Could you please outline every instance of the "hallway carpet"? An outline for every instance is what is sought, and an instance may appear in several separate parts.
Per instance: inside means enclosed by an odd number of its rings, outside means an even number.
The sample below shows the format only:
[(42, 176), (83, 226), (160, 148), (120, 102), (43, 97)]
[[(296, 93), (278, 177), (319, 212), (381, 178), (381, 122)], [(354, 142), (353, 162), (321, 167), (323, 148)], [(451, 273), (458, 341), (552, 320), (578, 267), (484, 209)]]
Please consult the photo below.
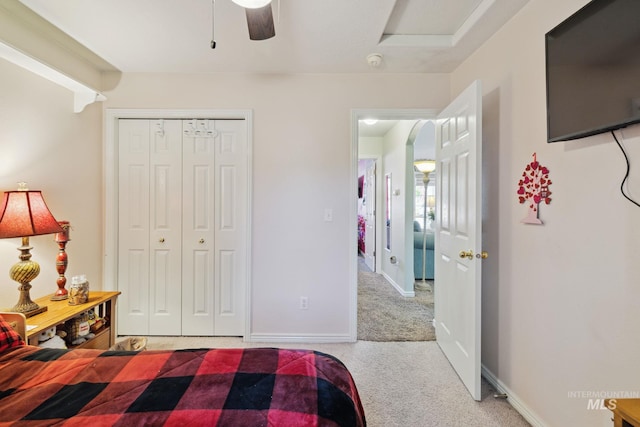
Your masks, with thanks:
[(427, 287), (419, 286), (415, 289), (416, 297), (403, 297), (382, 275), (370, 272), (359, 259), (358, 284), (358, 340), (391, 342), (396, 341), (428, 341), (435, 340), (435, 332), (432, 323), (434, 314), (433, 297), (433, 281), (427, 281)]

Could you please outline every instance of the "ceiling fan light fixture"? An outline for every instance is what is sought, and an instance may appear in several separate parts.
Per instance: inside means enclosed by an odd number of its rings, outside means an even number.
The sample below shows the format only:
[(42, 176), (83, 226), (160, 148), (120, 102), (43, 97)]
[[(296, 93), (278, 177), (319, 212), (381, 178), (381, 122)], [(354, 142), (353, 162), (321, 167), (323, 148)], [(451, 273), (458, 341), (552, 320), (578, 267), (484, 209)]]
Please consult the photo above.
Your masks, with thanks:
[(270, 3), (271, 3), (272, 0), (231, 0), (235, 3), (245, 8), (253, 9), (257, 8), (261, 8), (265, 6)]

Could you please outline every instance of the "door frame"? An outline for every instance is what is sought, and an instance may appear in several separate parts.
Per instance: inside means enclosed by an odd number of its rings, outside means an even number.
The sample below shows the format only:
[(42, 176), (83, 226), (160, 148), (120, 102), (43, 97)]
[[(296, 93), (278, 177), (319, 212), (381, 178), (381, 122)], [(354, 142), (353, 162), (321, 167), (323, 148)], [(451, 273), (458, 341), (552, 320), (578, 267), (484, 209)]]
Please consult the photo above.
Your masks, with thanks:
[[(371, 245), (367, 245), (367, 239), (365, 233), (365, 252), (364, 256), (366, 265), (374, 272), (380, 272), (378, 252), (379, 254), (378, 247), (380, 236), (378, 236), (378, 213), (383, 211), (380, 207), (382, 198), (379, 192), (381, 191), (381, 186), (378, 181), (378, 169), (381, 162), (381, 156), (374, 157), (360, 158), (358, 160), (367, 160), (372, 162), (375, 168), (374, 171), (374, 187), (372, 191), (374, 204), (373, 209), (373, 248), (372, 252), (373, 264), (373, 269), (367, 263), (367, 253), (370, 249), (366, 249)], [(365, 182), (367, 185), (367, 191), (371, 191), (369, 189), (371, 184), (366, 178), (368, 178), (369, 165), (365, 171)], [(368, 195), (363, 194), (367, 201), (370, 202), (372, 198), (366, 198)]]
[(117, 180), (118, 172), (118, 151), (118, 121), (122, 119), (207, 119), (245, 120), (247, 128), (247, 192), (246, 196), (247, 216), (247, 231), (246, 238), (247, 256), (245, 262), (246, 277), (245, 320), (244, 341), (248, 341), (251, 335), (251, 287), (252, 283), (251, 266), (252, 195), (253, 111), (249, 109), (233, 110), (201, 109), (126, 109), (108, 108), (105, 112), (105, 136), (103, 140), (103, 186), (105, 190), (103, 202), (104, 206), (103, 249), (103, 275), (102, 290), (117, 291), (118, 264), (117, 259), (118, 237), (118, 184)]
[[(381, 120), (435, 120), (440, 110), (436, 109), (351, 109), (351, 153), (349, 187), (350, 195), (349, 214), (348, 218), (349, 224), (349, 236), (357, 236), (357, 211), (358, 161), (358, 121), (367, 118), (373, 118)], [(358, 246), (354, 244), (349, 246), (349, 290), (350, 320), (349, 333), (351, 342), (357, 341), (357, 312), (358, 272)], [(407, 152), (406, 165), (413, 164), (413, 146)], [(412, 223), (405, 220), (405, 235), (410, 232), (412, 238)], [(380, 160), (376, 173), (383, 168)], [(378, 217), (376, 226), (378, 227), (380, 222)], [(405, 173), (405, 181), (409, 174)], [(376, 263), (380, 257), (379, 252)], [(377, 233), (382, 232), (378, 228)], [(411, 247), (414, 245), (411, 239)]]

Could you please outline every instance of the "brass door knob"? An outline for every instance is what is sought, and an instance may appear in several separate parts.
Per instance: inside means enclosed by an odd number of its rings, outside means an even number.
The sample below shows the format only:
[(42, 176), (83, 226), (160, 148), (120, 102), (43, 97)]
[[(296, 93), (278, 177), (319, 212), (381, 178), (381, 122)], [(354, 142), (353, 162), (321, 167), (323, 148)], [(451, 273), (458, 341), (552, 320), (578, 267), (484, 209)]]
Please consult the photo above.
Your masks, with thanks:
[(205, 241), (202, 237), (199, 241), (200, 245), (201, 244), (205, 243)]
[(461, 252), (460, 250), (459, 257), (462, 258), (467, 258), (470, 260), (474, 259), (473, 258), (473, 252), (472, 250), (466, 251), (462, 250)]
[(488, 257), (488, 253), (485, 251), (480, 252), (482, 253), (476, 254), (476, 258), (481, 259), (487, 259)]
[(159, 241), (160, 243), (164, 243), (165, 241), (165, 239), (164, 238), (160, 238)]

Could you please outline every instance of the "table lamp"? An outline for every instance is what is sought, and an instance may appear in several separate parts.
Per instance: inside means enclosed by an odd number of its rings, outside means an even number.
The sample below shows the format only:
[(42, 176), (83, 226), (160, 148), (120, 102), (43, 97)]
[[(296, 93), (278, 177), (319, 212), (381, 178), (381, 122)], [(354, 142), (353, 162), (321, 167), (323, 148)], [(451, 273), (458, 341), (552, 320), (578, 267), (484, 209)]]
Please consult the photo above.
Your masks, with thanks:
[(0, 211), (0, 238), (9, 238), (22, 237), (22, 245), (17, 249), (21, 252), (19, 256), (20, 261), (10, 269), (10, 278), (20, 284), (18, 288), (20, 295), (18, 303), (10, 311), (23, 313), (27, 317), (46, 311), (47, 307), (41, 307), (31, 300), (29, 292), (32, 286), (30, 282), (37, 277), (40, 271), (39, 263), (31, 260), (29, 241), (30, 236), (49, 234), (62, 232), (63, 230), (49, 210), (42, 196), (41, 191), (32, 191), (28, 190), (25, 183), (19, 183), (19, 190), (5, 192)]

